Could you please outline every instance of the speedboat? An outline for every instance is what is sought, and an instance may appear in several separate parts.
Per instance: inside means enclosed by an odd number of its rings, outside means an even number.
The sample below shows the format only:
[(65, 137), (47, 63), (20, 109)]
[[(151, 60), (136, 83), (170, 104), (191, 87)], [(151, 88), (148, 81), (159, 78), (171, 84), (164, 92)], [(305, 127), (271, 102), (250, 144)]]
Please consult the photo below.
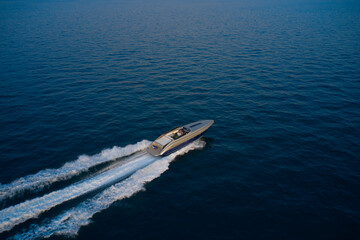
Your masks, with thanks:
[(214, 122), (214, 120), (203, 120), (195, 122), (182, 126), (173, 128), (173, 129), (165, 133), (159, 137), (153, 142), (150, 145), (147, 149), (147, 152), (154, 156), (165, 156), (170, 154), (184, 147), (190, 143), (201, 137), (205, 132)]

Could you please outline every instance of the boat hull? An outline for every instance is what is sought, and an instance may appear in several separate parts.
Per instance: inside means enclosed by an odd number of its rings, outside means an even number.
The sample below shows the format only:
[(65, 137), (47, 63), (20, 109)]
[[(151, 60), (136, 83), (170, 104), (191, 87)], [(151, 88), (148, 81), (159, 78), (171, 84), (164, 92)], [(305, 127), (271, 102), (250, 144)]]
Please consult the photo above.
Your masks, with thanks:
[[(202, 120), (175, 128), (157, 138), (147, 149), (147, 152), (154, 156), (166, 156), (181, 149), (202, 136), (214, 122), (213, 120)], [(183, 136), (174, 139), (174, 134), (175, 136), (178, 130), (179, 132), (182, 129), (186, 131)]]
[(192, 142), (200, 138), (206, 131), (204, 131), (204, 132), (197, 136), (183, 143), (182, 143), (175, 147), (163, 153), (162, 156), (166, 156), (172, 153), (177, 151), (186, 146)]

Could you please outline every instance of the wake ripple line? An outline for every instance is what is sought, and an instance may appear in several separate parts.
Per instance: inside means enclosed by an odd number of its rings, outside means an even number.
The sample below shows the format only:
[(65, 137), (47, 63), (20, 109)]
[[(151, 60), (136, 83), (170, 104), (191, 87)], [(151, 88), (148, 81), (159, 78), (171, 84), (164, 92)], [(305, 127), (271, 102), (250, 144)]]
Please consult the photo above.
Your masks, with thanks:
[(60, 190), (55, 191), (45, 195), (7, 208), (0, 211), (0, 233), (6, 231), (10, 230), (15, 226), (32, 218), (37, 218), (42, 213), (58, 205), (105, 186), (112, 184), (132, 174), (136, 171), (148, 165), (158, 159), (148, 154), (145, 155), (141, 156), (135, 160), (123, 165), (118, 166), (100, 174), (69, 186)]
[(186, 153), (194, 149), (199, 149), (204, 147), (206, 143), (202, 140), (198, 140), (186, 147), (168, 156), (158, 160), (139, 170), (128, 178), (106, 189), (92, 198), (85, 201), (51, 219), (46, 219), (40, 225), (34, 224), (27, 229), (11, 238), (12, 239), (20, 240), (25, 239), (32, 240), (30, 239), (47, 238), (56, 235), (64, 235), (69, 237), (73, 237), (77, 235), (81, 227), (90, 224), (93, 215), (106, 209), (113, 203), (119, 200), (130, 197), (136, 193), (145, 189), (145, 184), (157, 178), (168, 169), (170, 163), (178, 156)]
[(18, 179), (8, 184), (0, 184), (0, 202), (6, 199), (11, 198), (26, 191), (39, 191), (55, 182), (69, 179), (80, 174), (81, 173), (86, 171), (90, 168), (99, 164), (103, 163), (122, 157), (130, 155), (138, 151), (144, 150), (151, 142), (147, 140), (143, 140), (133, 145), (128, 145), (124, 147), (119, 147), (115, 146), (112, 148), (103, 150), (98, 154), (90, 156), (84, 155), (79, 156), (77, 160), (70, 162), (65, 163), (63, 166), (57, 169), (49, 169), (43, 170), (35, 174), (26, 176)]

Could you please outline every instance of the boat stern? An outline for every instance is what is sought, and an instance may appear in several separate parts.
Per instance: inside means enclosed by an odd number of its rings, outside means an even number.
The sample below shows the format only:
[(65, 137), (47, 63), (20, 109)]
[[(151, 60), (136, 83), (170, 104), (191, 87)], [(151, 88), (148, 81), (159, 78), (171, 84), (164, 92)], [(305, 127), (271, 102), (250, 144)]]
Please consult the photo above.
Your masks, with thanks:
[(147, 148), (147, 152), (152, 155), (155, 156), (160, 156), (160, 154), (163, 148), (157, 144), (155, 143), (157, 142), (154, 142)]

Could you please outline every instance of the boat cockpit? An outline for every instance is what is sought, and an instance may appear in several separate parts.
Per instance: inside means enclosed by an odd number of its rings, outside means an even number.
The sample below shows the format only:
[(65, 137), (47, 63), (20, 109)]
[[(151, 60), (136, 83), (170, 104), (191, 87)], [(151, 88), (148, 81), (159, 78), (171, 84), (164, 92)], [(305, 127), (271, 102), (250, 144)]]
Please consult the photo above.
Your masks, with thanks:
[(174, 131), (172, 131), (170, 133), (170, 137), (175, 140), (185, 135), (190, 132), (190, 130), (184, 127), (183, 127), (176, 129), (175, 133)]

